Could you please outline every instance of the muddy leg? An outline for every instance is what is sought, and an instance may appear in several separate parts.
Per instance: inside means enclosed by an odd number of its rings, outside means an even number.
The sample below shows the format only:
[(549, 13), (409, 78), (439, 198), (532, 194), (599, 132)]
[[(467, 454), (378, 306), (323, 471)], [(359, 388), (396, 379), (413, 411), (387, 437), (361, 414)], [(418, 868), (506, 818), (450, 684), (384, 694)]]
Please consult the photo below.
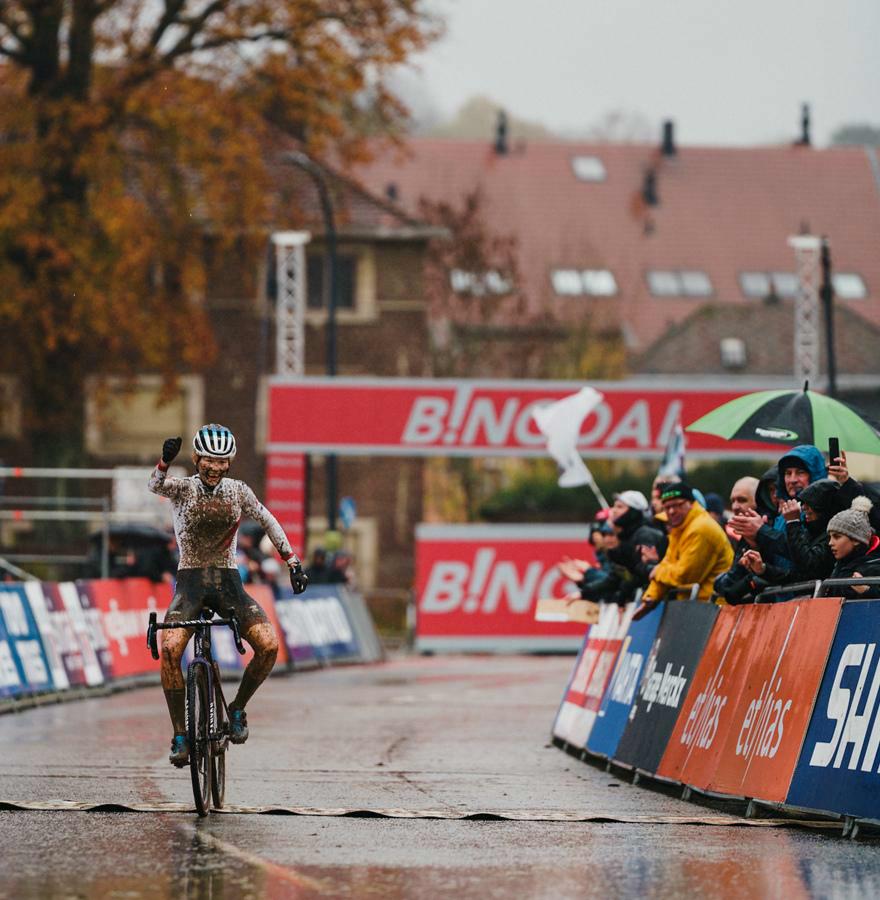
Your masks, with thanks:
[(254, 656), (245, 670), (236, 696), (229, 708), (244, 709), (246, 704), (260, 685), (270, 673), (276, 660), (278, 649), (278, 639), (273, 626), (267, 622), (253, 624), (243, 637), (254, 650)]

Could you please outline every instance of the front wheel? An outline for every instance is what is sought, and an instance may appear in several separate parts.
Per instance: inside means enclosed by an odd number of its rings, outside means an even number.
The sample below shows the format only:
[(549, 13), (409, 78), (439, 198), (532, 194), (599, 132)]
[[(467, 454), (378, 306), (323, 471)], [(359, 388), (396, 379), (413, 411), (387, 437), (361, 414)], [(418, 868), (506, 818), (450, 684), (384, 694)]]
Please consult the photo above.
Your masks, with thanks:
[(215, 670), (214, 691), (215, 695), (214, 701), (216, 720), (216, 738), (213, 744), (213, 751), (211, 757), (211, 789), (213, 804), (216, 809), (222, 809), (225, 798), (225, 765), (226, 751), (228, 744), (228, 728), (226, 718), (224, 701), (217, 671)]
[(207, 816), (210, 801), (211, 763), (211, 751), (209, 706), (210, 702), (208, 674), (203, 665), (191, 664), (187, 674), (187, 723), (191, 777), (196, 809), (199, 816)]

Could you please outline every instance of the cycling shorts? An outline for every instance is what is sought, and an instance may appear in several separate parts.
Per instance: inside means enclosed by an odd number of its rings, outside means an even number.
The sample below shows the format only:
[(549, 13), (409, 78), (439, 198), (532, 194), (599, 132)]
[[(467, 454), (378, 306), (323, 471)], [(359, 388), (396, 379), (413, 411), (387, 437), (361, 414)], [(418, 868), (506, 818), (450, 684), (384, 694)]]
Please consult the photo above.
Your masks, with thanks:
[(195, 620), (203, 609), (209, 610), (226, 619), (233, 613), (237, 619), (242, 634), (246, 634), (253, 625), (270, 623), (267, 615), (257, 602), (245, 592), (238, 569), (207, 567), (208, 568), (178, 569), (174, 596), (164, 621)]

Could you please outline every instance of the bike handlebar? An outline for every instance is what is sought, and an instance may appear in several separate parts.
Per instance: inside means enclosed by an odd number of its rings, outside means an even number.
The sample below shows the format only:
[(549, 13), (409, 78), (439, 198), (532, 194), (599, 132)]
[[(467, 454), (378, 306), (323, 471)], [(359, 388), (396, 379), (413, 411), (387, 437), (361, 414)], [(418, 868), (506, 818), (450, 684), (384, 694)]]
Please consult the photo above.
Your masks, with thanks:
[(154, 659), (158, 660), (160, 657), (157, 639), (157, 632), (161, 629), (194, 628), (220, 626), (229, 626), (232, 630), (236, 648), (242, 656), (246, 651), (241, 639), (239, 625), (235, 616), (225, 619), (201, 619), (158, 623), (156, 611), (149, 614), (149, 622), (147, 632), (147, 645)]

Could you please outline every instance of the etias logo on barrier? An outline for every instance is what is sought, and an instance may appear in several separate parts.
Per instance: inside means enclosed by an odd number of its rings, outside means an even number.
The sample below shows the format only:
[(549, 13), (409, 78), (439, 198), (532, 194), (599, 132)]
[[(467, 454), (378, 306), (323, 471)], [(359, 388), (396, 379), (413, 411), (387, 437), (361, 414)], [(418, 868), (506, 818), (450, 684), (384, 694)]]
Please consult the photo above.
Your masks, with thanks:
[(467, 613), (495, 614), (504, 599), (511, 613), (528, 614), (532, 609), (536, 598), (562, 595), (557, 586), (565, 580), (553, 564), (540, 560), (523, 561), (497, 560), (497, 550), (483, 547), (474, 554), (473, 563), (461, 561), (434, 561), (428, 576), (419, 607), (421, 613), (449, 613), (460, 609)]
[(720, 716), (728, 701), (728, 697), (719, 693), (723, 685), (723, 676), (717, 675), (710, 683), (707, 689), (699, 693), (689, 714), (688, 719), (680, 738), (680, 742), (692, 749), (696, 746), (701, 749), (710, 749), (717, 733)]
[[(880, 728), (877, 719), (870, 725), (876, 711), (880, 684), (880, 660), (876, 659), (876, 644), (854, 643), (846, 646), (839, 662), (824, 713), (828, 719), (836, 723), (830, 740), (814, 744), (809, 766), (840, 768), (848, 755), (847, 768), (851, 770), (858, 768), (863, 772), (880, 771), (874, 768), (880, 746)], [(873, 673), (865, 700), (863, 696), (872, 667)], [(846, 677), (850, 686), (856, 678), (854, 689), (842, 685)], [(850, 669), (855, 671), (847, 676)]]

